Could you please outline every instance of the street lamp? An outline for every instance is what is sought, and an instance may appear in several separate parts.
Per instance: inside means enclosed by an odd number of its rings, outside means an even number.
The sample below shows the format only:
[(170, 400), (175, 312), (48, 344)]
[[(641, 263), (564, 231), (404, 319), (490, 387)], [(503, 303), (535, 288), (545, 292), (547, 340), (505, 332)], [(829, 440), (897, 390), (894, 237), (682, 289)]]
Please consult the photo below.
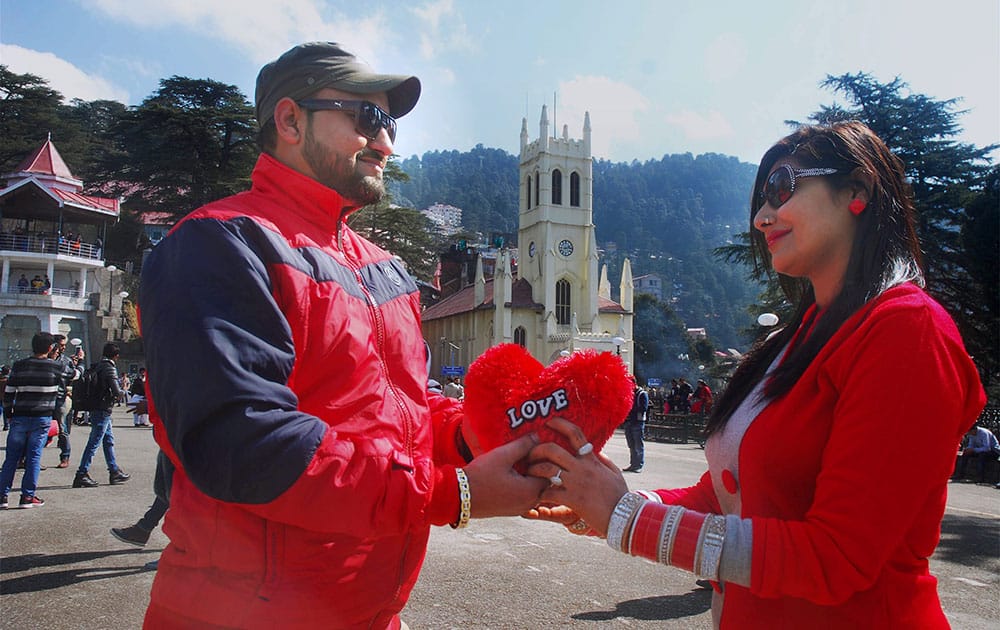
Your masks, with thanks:
[(113, 282), (114, 272), (117, 271), (117, 267), (114, 265), (108, 265), (106, 268), (109, 273), (109, 306), (107, 311), (107, 315), (110, 315), (112, 311), (113, 289)]
[(621, 355), (621, 347), (625, 344), (626, 340), (623, 337), (618, 336), (611, 338), (611, 342), (615, 345), (616, 349), (616, 355)]

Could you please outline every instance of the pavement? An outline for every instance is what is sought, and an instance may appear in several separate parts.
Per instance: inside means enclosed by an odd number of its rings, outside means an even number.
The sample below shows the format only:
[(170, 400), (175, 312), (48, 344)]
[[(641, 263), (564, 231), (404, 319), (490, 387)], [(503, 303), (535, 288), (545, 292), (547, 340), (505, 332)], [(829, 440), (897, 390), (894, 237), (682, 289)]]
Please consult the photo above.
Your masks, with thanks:
[[(559, 526), (515, 518), (474, 520), (467, 529), (434, 528), (422, 574), (401, 617), (413, 629), (642, 628), (710, 628), (710, 592), (697, 587), (691, 574), (613, 553), (602, 541), (572, 536)], [(45, 449), (38, 493), (47, 503), (41, 508), (0, 511), (0, 629), (114, 630), (140, 628), (155, 572), (144, 568), (168, 542), (158, 528), (144, 548), (124, 544), (110, 536), (109, 529), (134, 524), (153, 500), (152, 486), (156, 449), (149, 429), (132, 427), (132, 418), (121, 407), (116, 409), (113, 418), (118, 461), (133, 477), (126, 485), (109, 486), (102, 453), (97, 453), (90, 475), (102, 485), (91, 489), (72, 489), (72, 480), (90, 427), (73, 427), (71, 468), (55, 469), (59, 453), (54, 444)], [(1000, 618), (1000, 491), (989, 485), (951, 484), (940, 544), (931, 562), (945, 611), (954, 629), (995, 629)], [(675, 487), (693, 484), (705, 469), (704, 452), (695, 445), (648, 444), (644, 472), (626, 477), (633, 488)], [(604, 451), (623, 466), (629, 457), (623, 434), (616, 434)]]

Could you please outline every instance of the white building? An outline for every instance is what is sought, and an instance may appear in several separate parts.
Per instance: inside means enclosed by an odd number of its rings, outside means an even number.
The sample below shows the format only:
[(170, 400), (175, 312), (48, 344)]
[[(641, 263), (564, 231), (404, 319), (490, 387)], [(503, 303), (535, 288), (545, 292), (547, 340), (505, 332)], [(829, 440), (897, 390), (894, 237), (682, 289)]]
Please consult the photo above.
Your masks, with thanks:
[(662, 279), (656, 274), (647, 274), (642, 276), (638, 276), (633, 279), (634, 287), (635, 294), (644, 293), (654, 296), (658, 300), (662, 300)]
[(620, 353), (631, 369), (633, 286), (629, 261), (623, 263), (620, 304), (611, 300), (606, 268), (598, 276), (598, 254), (593, 217), (591, 131), (589, 113), (584, 116), (583, 139), (570, 139), (565, 125), (559, 138), (550, 136), (546, 107), (542, 108), (538, 140), (528, 142), (527, 120), (522, 121), (519, 170), (520, 189), (517, 276), (511, 250), (501, 250), (492, 278), (488, 280), (478, 259), (474, 283), (426, 309), (422, 316), (424, 336), (432, 351), (432, 374), (439, 375), (444, 365), (467, 366), (486, 349), (501, 343), (519, 343), (544, 365), (553, 362), (562, 352), (590, 348)]
[(462, 209), (446, 204), (437, 203), (421, 211), (433, 224), (437, 232), (444, 236), (449, 236), (459, 232), (462, 228)]

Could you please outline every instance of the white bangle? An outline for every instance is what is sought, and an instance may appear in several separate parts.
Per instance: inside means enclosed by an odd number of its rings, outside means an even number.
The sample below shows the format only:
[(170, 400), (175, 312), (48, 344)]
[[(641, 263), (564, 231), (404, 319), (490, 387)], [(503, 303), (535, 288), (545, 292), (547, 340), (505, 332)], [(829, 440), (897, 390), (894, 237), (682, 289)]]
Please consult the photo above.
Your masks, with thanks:
[(637, 493), (629, 492), (622, 496), (616, 505), (609, 522), (607, 536), (607, 543), (611, 548), (621, 552), (625, 551), (623, 547), (623, 539), (626, 532), (640, 507), (645, 503), (646, 499)]
[(681, 519), (686, 510), (682, 506), (671, 505), (663, 522), (660, 533), (658, 554), (657, 558), (659, 562), (666, 565), (670, 565), (673, 547), (676, 537), (677, 530)]
[(452, 529), (459, 529), (467, 527), (471, 516), (471, 494), (468, 479), (465, 471), (461, 468), (456, 468), (456, 475), (459, 487), (460, 503), (460, 516), (456, 523), (451, 524)]
[(719, 568), (727, 526), (725, 516), (711, 515), (707, 517), (702, 532), (702, 538), (699, 542), (697, 553), (698, 557), (694, 565), (694, 571), (697, 577), (718, 581), (719, 577)]

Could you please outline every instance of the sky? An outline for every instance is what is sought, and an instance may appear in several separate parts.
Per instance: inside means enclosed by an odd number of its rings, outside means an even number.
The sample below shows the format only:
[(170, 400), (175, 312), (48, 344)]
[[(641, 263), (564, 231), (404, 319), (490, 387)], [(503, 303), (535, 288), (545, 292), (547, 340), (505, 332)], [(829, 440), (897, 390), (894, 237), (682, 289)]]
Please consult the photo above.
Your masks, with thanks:
[(585, 111), (591, 112), (593, 155), (616, 162), (657, 159), (666, 154), (714, 152), (756, 163), (767, 148), (790, 131), (785, 120), (805, 120), (823, 104), (845, 103), (842, 97), (818, 85), (827, 75), (866, 72), (885, 83), (898, 76), (915, 92), (940, 100), (959, 98), (961, 141), (981, 147), (1000, 142), (1000, 3), (995, 0), (619, 0), (423, 0), (371, 2), (331, 0), (0, 0), (0, 62), (14, 72), (38, 74), (68, 99), (109, 99), (136, 106), (158, 89), (160, 80), (173, 76), (210, 79), (237, 86), (252, 103), (256, 76), (261, 66), (299, 42), (319, 40), (338, 41), (380, 72), (414, 74), (421, 79), (424, 92), (415, 110), (400, 120), (395, 152), (403, 157), (435, 150), (466, 151), (479, 144), (518, 154), (522, 118), (528, 121), (529, 141), (538, 137), (541, 108), (546, 105), (556, 134), (567, 124), (570, 138), (581, 138)]

